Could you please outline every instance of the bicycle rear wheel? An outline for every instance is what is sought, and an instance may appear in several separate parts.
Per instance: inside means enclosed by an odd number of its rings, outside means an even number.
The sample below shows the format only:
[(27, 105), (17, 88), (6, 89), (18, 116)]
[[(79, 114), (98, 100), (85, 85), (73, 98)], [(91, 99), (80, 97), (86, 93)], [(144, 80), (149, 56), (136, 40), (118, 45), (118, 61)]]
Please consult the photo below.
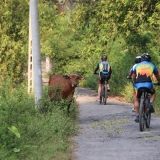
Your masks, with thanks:
[(144, 131), (145, 122), (145, 118), (144, 107), (144, 103), (142, 102), (144, 102), (142, 98), (140, 100), (140, 104), (139, 117), (139, 123), (140, 131)]
[(107, 101), (107, 86), (105, 84), (104, 89), (104, 105), (106, 105)]
[(151, 112), (149, 110), (146, 114), (146, 119), (147, 117), (146, 124), (146, 128), (149, 128), (150, 126), (151, 116)]
[(101, 99), (103, 99), (101, 94), (100, 96), (100, 104), (102, 104), (103, 100)]
[(104, 95), (104, 89), (102, 88), (100, 96), (100, 104), (103, 104), (104, 102), (104, 97), (103, 99)]

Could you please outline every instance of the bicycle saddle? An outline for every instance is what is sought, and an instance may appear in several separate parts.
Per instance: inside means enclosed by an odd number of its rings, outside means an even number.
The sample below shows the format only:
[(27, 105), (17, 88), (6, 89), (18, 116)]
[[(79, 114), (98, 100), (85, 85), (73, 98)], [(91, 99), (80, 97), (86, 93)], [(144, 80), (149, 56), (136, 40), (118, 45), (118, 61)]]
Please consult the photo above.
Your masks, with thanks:
[(140, 87), (137, 92), (137, 98), (140, 98), (142, 96), (142, 92), (146, 92), (152, 94), (153, 92), (149, 89), (145, 87)]

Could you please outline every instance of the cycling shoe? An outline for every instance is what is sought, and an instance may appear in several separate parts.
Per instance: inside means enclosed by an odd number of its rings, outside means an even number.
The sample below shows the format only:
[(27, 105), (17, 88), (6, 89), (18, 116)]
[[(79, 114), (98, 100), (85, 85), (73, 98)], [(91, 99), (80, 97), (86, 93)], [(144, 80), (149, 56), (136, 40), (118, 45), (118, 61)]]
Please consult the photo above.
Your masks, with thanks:
[(152, 105), (151, 106), (149, 111), (152, 113), (156, 112), (155, 111)]
[(136, 116), (135, 121), (137, 124), (139, 121), (139, 116)]

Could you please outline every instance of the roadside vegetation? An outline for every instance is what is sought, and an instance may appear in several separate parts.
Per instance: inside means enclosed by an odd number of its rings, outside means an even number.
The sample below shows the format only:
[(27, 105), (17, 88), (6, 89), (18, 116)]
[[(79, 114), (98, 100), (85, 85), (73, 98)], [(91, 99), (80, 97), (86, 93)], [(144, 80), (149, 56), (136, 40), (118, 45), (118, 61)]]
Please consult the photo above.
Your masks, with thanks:
[[(89, 88), (97, 89), (97, 75), (93, 75), (94, 69), (99, 61), (102, 54), (107, 54), (108, 60), (112, 66), (113, 72), (110, 82), (111, 88), (111, 94), (125, 98), (127, 102), (132, 102), (133, 89), (131, 81), (126, 79), (127, 74), (134, 63), (134, 58), (142, 53), (147, 52), (152, 55), (152, 61), (160, 70), (160, 21), (159, 17), (160, 11), (160, 5), (159, 1), (141, 0), (127, 1), (129, 0), (116, 0), (116, 4), (113, 0), (87, 0), (76, 2), (67, 1), (62, 5), (66, 8), (58, 15), (58, 7), (60, 4), (53, 0), (38, 0), (41, 52), (42, 57), (49, 57), (52, 62), (53, 66), (52, 72), (48, 76), (57, 73), (67, 74), (72, 73), (77, 73), (86, 77), (79, 85)], [(29, 0), (24, 1), (18, 0), (6, 1), (0, 0), (1, 5), (0, 12), (0, 40), (1, 44), (0, 51), (0, 136), (0, 159), (14, 160), (21, 159), (44, 159), (67, 160), (71, 159), (70, 147), (72, 142), (69, 138), (77, 133), (76, 117), (77, 115), (77, 103), (72, 104), (72, 110), (70, 115), (66, 114), (65, 109), (67, 104), (64, 100), (59, 103), (54, 102), (52, 103), (48, 102), (47, 89), (44, 87), (44, 96), (41, 101), (39, 109), (35, 110), (33, 95), (27, 95), (27, 71), (28, 49), (29, 21)], [(156, 114), (160, 114), (160, 89), (157, 85), (157, 97), (154, 106), (156, 110)]]
[(14, 160), (21, 159), (29, 160), (34, 159), (44, 160), (55, 159), (61, 159), (66, 160), (71, 159), (71, 147), (73, 143), (69, 137), (75, 135), (77, 131), (76, 118), (78, 112), (76, 103), (71, 105), (71, 114), (69, 115), (67, 114), (65, 101), (61, 101), (59, 104), (54, 103), (50, 103), (47, 99), (43, 97), (40, 104), (39, 109), (35, 109), (33, 96), (28, 96), (25, 85), (16, 86), (16, 88), (12, 88), (8, 82), (2, 87), (0, 89), (0, 124), (1, 122), (0, 129), (0, 159)]

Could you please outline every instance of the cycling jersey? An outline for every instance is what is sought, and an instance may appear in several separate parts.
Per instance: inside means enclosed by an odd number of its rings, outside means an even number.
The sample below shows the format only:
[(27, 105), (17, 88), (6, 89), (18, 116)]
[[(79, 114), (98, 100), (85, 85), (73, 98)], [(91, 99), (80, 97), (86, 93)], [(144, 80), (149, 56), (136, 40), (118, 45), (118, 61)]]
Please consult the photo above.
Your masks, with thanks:
[(151, 77), (154, 75), (152, 74), (156, 75), (158, 74), (158, 70), (154, 64), (150, 62), (146, 61), (143, 61), (137, 64), (136, 65), (133, 70), (133, 74), (137, 75), (136, 76), (136, 83), (143, 82), (152, 82)]
[(99, 70), (99, 73), (98, 84), (103, 84), (106, 78), (108, 81), (111, 77), (111, 73), (112, 73), (111, 67), (109, 63), (105, 61), (101, 61), (103, 62), (98, 63), (96, 69), (95, 67), (94, 73), (98, 72), (96, 71)]
[(110, 74), (111, 76), (111, 71), (112, 73), (111, 68), (111, 67), (109, 63), (105, 61), (99, 63), (98, 64), (94, 72), (95, 74), (99, 68), (99, 72), (102, 72), (104, 74)]

